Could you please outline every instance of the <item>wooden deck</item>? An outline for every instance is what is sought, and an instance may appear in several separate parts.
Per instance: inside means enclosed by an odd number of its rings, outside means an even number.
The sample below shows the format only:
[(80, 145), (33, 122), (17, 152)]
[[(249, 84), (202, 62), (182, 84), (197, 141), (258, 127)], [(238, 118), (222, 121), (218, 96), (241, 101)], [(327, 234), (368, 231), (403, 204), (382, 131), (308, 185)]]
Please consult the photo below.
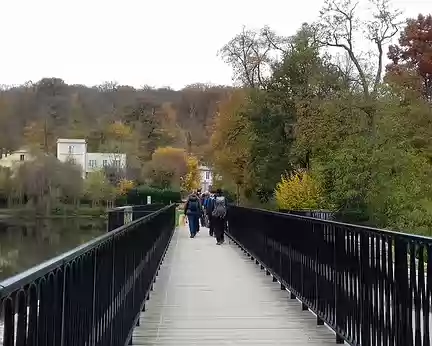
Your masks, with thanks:
[(184, 346), (260, 345), (296, 345), (323, 346), (335, 344), (335, 335), (325, 326), (317, 326), (315, 316), (310, 312), (301, 310), (301, 304), (296, 300), (290, 300), (288, 291), (281, 291), (279, 283), (273, 283), (271, 277), (267, 276), (234, 244), (228, 241), (222, 246), (215, 245), (215, 239), (209, 236), (207, 229), (202, 228), (196, 238), (190, 240), (187, 228), (181, 227), (175, 233), (145, 311), (141, 313), (140, 324), (134, 329), (132, 345)]

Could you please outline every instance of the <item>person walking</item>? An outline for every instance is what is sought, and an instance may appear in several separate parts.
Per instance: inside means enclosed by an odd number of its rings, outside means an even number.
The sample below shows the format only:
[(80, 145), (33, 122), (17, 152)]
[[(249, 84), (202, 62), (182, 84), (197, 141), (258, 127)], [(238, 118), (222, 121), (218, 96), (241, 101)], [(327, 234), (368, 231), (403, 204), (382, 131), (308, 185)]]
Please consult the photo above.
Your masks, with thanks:
[(202, 209), (199, 198), (198, 197), (195, 193), (192, 193), (188, 198), (184, 208), (184, 214), (187, 216), (189, 225), (190, 234), (190, 238), (194, 238), (199, 231), (199, 220), (202, 213)]
[(209, 233), (210, 236), (214, 236), (214, 224), (212, 220), (212, 213), (214, 205), (215, 195), (214, 197), (214, 193), (212, 190), (211, 194), (206, 201), (205, 209), (208, 221)]
[(225, 227), (227, 212), (227, 200), (223, 194), (221, 189), (217, 189), (215, 198), (214, 199), (212, 214), (212, 221), (216, 238), (216, 245), (220, 245), (224, 243), (224, 235)]
[(200, 220), (201, 222), (201, 226), (203, 227), (207, 227), (206, 216), (207, 216), (206, 211), (206, 206), (208, 198), (208, 194), (207, 192), (203, 192), (201, 196), (200, 201), (203, 208), (203, 212)]

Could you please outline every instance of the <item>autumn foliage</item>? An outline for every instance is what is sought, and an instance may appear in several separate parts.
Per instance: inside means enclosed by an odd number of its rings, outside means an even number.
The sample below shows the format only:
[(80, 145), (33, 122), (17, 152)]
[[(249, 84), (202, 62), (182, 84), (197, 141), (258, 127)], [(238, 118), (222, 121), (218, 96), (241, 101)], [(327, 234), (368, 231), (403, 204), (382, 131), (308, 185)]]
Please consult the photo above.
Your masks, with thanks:
[(156, 149), (152, 156), (151, 164), (153, 185), (162, 188), (174, 187), (179, 188), (180, 186), (180, 177), (184, 176), (187, 172), (187, 157), (185, 149), (170, 147), (161, 147)]
[(197, 158), (193, 156), (188, 156), (187, 159), (187, 173), (182, 177), (181, 178), (181, 188), (183, 192), (188, 193), (198, 188), (199, 188), (200, 184), (199, 163)]
[(275, 193), (278, 208), (288, 210), (314, 210), (322, 208), (322, 194), (318, 183), (307, 171), (299, 171), (288, 175), (282, 176), (281, 180), (277, 185)]
[(230, 180), (232, 184), (243, 184), (248, 181), (249, 172), (248, 165), (250, 161), (249, 138), (249, 120), (243, 115), (244, 107), (248, 104), (247, 93), (243, 90), (237, 90), (231, 94), (229, 98), (220, 104), (216, 117), (214, 131), (211, 139), (213, 160), (216, 169), (226, 180)]
[(387, 66), (388, 80), (392, 81), (406, 89), (419, 92), (428, 100), (432, 102), (432, 15), (424, 16), (420, 14), (416, 19), (411, 19), (407, 20), (407, 24), (401, 33), (399, 41), (399, 45), (393, 45), (389, 47), (388, 58), (393, 62)]

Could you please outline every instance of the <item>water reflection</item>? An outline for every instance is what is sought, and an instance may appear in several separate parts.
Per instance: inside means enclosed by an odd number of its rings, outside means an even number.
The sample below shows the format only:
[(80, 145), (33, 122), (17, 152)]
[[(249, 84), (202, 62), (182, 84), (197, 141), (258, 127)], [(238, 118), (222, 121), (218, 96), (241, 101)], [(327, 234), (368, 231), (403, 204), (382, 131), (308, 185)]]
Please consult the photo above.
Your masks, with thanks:
[(104, 233), (106, 228), (106, 221), (102, 219), (84, 218), (51, 218), (49, 219), (21, 220), (0, 220), (0, 281), (18, 273), (75, 247)]

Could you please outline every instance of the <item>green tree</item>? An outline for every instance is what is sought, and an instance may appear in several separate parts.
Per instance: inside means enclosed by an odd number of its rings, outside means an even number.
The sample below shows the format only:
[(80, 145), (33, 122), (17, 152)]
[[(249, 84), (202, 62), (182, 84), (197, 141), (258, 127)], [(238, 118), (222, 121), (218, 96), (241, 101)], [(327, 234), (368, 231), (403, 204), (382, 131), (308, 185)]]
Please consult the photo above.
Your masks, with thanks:
[(84, 194), (86, 198), (92, 201), (92, 207), (99, 206), (101, 202), (105, 201), (109, 204), (115, 197), (113, 194), (114, 187), (110, 184), (103, 171), (90, 172), (84, 182)]

